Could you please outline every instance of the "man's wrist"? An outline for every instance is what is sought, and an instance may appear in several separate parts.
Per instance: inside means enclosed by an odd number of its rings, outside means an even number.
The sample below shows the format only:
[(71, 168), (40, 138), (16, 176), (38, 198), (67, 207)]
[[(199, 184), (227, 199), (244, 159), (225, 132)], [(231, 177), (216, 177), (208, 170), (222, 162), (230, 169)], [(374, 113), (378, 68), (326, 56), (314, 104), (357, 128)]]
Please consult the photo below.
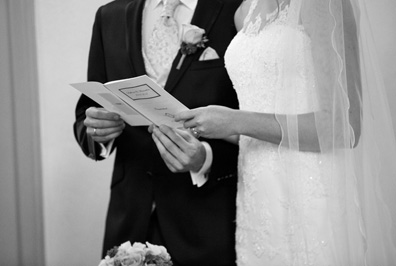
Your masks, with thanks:
[(100, 156), (104, 158), (108, 158), (110, 155), (112, 147), (114, 143), (114, 139), (112, 139), (112, 140), (106, 143), (107, 144), (99, 143), (99, 144), (101, 148)]
[(204, 163), (200, 169), (196, 172), (194, 171), (190, 171), (191, 176), (193, 184), (198, 186), (199, 187), (206, 183), (208, 176), (213, 160), (213, 153), (210, 145), (206, 142), (203, 141), (201, 142), (205, 149), (206, 153), (206, 155)]

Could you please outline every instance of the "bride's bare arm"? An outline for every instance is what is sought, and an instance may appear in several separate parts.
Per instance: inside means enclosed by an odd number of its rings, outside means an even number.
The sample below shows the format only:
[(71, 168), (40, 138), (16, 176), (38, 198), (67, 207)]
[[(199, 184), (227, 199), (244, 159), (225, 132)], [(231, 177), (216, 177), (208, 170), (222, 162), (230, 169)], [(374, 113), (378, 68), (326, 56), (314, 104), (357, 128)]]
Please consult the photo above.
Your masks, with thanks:
[[(279, 145), (282, 141), (282, 145), (289, 146), (288, 142), (289, 138), (288, 120), (290, 116), (245, 111), (232, 109), (221, 106), (209, 106), (195, 109), (180, 113), (176, 117), (176, 121), (183, 121), (186, 128), (195, 128), (201, 132), (201, 136), (208, 138), (215, 138), (229, 140), (231, 138), (236, 141), (236, 136), (243, 135), (269, 142)], [(302, 114), (295, 116), (298, 126), (298, 149), (302, 151), (319, 152), (325, 149), (337, 148), (350, 148), (351, 143), (345, 143), (345, 133), (348, 134), (349, 128), (340, 128), (336, 130), (345, 130), (339, 134), (332, 132), (333, 128), (331, 124), (333, 114), (323, 111), (318, 112)], [(318, 134), (329, 134), (323, 138), (320, 144)], [(350, 115), (355, 116), (360, 115), (351, 111)], [(330, 124), (329, 130), (325, 129), (327, 124)], [(320, 125), (318, 130), (318, 118)]]

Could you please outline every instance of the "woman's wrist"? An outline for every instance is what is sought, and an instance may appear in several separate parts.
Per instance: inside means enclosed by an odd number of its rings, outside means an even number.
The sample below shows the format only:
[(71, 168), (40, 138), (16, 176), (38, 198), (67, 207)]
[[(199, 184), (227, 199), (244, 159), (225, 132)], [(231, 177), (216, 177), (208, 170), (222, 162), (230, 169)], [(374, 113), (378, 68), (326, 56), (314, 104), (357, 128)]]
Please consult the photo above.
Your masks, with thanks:
[(239, 110), (235, 109), (231, 109), (230, 122), (230, 135), (241, 135), (246, 134), (246, 131), (247, 119), (249, 119), (249, 116), (246, 111)]

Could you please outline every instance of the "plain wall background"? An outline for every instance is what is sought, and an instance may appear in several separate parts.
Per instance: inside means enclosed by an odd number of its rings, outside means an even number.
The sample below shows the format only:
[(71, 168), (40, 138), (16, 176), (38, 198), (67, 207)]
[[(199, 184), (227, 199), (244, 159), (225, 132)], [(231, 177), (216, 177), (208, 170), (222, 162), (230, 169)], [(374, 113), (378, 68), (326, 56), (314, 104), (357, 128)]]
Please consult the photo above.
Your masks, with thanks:
[(42, 172), (46, 265), (51, 266), (97, 265), (100, 260), (105, 218), (109, 196), (109, 189), (113, 158), (100, 162), (95, 162), (84, 156), (74, 138), (73, 132), (74, 110), (80, 93), (70, 86), (70, 83), (86, 81), (88, 53), (92, 27), (96, 10), (101, 5), (111, 1), (107, 0), (36, 0), (36, 28), (39, 87), (42, 157)]

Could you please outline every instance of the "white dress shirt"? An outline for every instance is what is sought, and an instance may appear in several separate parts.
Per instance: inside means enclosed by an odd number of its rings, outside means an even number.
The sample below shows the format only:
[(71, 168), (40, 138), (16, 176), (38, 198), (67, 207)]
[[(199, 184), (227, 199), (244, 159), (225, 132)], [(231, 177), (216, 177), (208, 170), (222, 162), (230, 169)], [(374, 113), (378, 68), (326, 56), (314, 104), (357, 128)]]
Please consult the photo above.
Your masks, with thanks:
[[(142, 54), (144, 59), (147, 75), (154, 79), (158, 84), (164, 87), (166, 83), (169, 74), (171, 62), (158, 62), (155, 60), (150, 60), (148, 49), (152, 49), (149, 45), (151, 34), (159, 20), (162, 24), (161, 15), (164, 6), (162, 0), (146, 0), (143, 13), (142, 28)], [(178, 27), (178, 40), (173, 40), (173, 42), (168, 44), (172, 46), (176, 44), (177, 46), (169, 49), (173, 49), (175, 54), (172, 56), (176, 56), (178, 48), (181, 43), (182, 29), (182, 25), (190, 23), (196, 7), (197, 0), (184, 1), (180, 0), (180, 4), (174, 9), (173, 18), (175, 20)], [(169, 68), (163, 68), (165, 64), (169, 63)], [(157, 55), (151, 55), (152, 57)]]

